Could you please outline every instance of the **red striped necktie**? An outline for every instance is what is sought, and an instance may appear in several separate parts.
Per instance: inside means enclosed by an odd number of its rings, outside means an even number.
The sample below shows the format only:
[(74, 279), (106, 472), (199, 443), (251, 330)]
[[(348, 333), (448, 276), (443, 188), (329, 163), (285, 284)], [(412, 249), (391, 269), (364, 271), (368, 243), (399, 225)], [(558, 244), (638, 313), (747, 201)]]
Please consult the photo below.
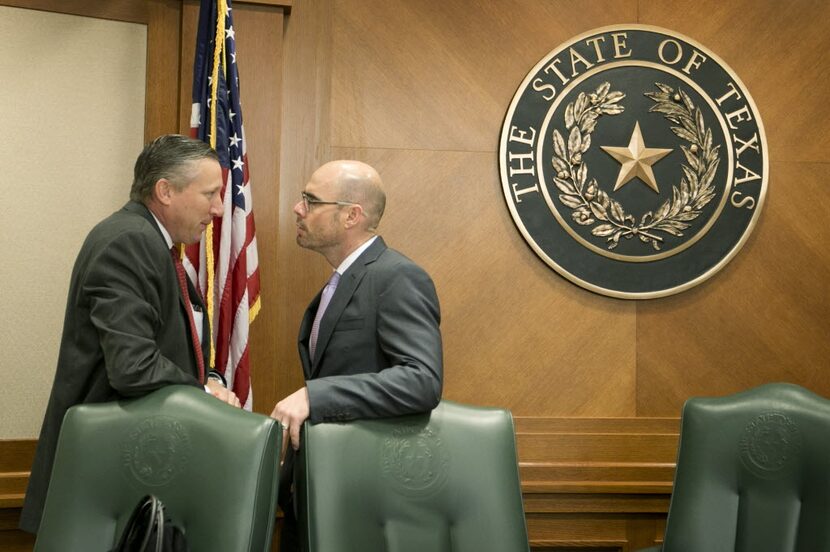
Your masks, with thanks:
[(171, 253), (176, 271), (180, 290), (184, 300), (185, 308), (190, 327), (191, 340), (195, 355), (199, 372), (199, 380), (202, 384), (204, 381), (205, 370), (202, 349), (195, 323), (192, 307), (188, 290), (187, 277), (184, 267), (181, 261), (180, 254), (178, 248), (174, 245), (171, 249)]

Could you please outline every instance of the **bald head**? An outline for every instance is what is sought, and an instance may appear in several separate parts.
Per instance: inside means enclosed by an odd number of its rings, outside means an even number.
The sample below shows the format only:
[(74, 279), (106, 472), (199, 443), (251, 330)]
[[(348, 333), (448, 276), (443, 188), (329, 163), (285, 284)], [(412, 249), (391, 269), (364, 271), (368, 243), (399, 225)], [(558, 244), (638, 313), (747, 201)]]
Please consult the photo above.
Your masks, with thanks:
[(381, 178), (376, 170), (368, 164), (353, 160), (335, 160), (327, 163), (320, 167), (312, 176), (312, 180), (332, 182), (339, 200), (359, 204), (363, 209), (367, 222), (366, 230), (373, 231), (377, 228), (384, 212), (386, 199)]

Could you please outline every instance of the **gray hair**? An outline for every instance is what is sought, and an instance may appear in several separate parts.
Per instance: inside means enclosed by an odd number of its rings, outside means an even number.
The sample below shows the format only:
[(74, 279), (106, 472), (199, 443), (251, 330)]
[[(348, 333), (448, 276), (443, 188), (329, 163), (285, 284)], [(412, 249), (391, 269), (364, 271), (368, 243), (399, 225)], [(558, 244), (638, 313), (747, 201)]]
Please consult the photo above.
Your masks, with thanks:
[(192, 170), (195, 163), (204, 159), (212, 159), (218, 162), (218, 154), (206, 143), (186, 136), (174, 134), (168, 134), (157, 138), (146, 146), (137, 159), (134, 168), (134, 178), (130, 193), (130, 200), (146, 203), (152, 195), (153, 188), (158, 180), (167, 179), (177, 191), (183, 190), (189, 183), (192, 178)]

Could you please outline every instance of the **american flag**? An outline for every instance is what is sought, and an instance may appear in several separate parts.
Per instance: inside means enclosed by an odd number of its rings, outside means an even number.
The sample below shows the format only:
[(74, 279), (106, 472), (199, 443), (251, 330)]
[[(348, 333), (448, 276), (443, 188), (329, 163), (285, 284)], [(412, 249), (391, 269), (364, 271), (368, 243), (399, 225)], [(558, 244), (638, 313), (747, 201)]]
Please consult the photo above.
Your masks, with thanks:
[(194, 66), (191, 136), (209, 143), (218, 152), (224, 180), (222, 192), (225, 216), (213, 220), (199, 243), (186, 247), (184, 263), (190, 277), (198, 283), (206, 300), (212, 335), (211, 365), (225, 376), (229, 387), (248, 411), (252, 408), (248, 339), (250, 325), (258, 313), (260, 305), (258, 260), (248, 163), (239, 92), (239, 79), (236, 61), (235, 38), (230, 0), (201, 0)]

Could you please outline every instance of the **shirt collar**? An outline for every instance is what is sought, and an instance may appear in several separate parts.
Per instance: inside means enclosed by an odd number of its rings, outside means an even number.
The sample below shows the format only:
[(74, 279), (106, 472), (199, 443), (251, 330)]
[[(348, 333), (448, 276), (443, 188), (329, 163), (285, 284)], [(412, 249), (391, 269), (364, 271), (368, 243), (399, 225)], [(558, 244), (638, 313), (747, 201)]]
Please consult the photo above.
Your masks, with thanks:
[(161, 222), (151, 210), (150, 213), (153, 217), (159, 228), (167, 244), (168, 249), (172, 248), (173, 244), (172, 239), (169, 233)]
[(344, 259), (337, 268), (336, 271), (342, 276), (345, 272), (366, 249), (379, 237), (376, 235), (370, 238)]

